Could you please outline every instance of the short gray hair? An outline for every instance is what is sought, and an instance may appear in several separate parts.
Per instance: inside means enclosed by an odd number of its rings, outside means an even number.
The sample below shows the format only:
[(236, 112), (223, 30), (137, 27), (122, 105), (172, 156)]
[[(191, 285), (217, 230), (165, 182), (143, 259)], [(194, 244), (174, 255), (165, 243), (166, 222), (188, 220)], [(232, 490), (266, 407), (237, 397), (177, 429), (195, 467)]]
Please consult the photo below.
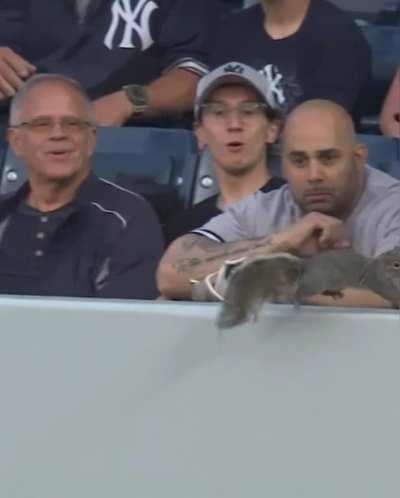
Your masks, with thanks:
[(94, 126), (95, 122), (94, 111), (93, 105), (82, 85), (75, 79), (59, 74), (37, 74), (28, 79), (17, 92), (11, 101), (9, 115), (9, 122), (10, 126), (18, 125), (22, 108), (28, 94), (35, 87), (47, 83), (58, 83), (66, 86), (78, 92), (82, 98), (87, 108), (89, 120)]

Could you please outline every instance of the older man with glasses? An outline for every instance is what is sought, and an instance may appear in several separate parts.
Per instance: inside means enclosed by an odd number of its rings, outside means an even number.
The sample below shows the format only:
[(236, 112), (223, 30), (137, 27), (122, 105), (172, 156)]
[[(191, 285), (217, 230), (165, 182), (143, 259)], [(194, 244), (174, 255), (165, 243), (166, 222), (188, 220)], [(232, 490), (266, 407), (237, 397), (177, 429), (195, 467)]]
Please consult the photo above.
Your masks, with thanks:
[(162, 252), (162, 239), (160, 226), (153, 211), (141, 197), (98, 178), (90, 170), (90, 160), (95, 147), (96, 133), (92, 104), (77, 81), (59, 75), (35, 75), (24, 84), (13, 99), (10, 110), (9, 143), (15, 155), (25, 161), (28, 181), (16, 192), (0, 197), (0, 293), (10, 294), (72, 296), (79, 297), (154, 298), (157, 294), (154, 276), (155, 269)]

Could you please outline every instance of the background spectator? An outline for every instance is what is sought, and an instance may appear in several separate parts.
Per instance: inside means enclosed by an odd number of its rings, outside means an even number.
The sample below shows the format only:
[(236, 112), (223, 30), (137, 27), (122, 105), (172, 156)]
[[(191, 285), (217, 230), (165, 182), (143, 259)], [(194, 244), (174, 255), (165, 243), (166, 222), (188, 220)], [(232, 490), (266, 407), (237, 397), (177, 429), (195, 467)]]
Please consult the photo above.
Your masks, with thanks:
[(90, 159), (95, 146), (95, 131), (92, 105), (77, 82), (58, 75), (36, 75), (20, 88), (11, 105), (8, 138), (14, 153), (26, 163), (28, 182), (16, 192), (0, 197), (0, 293), (28, 295), (32, 294), (82, 297), (153, 298), (157, 295), (154, 272), (162, 250), (161, 229), (153, 211), (141, 197), (98, 178), (90, 172)]
[[(366, 147), (356, 142), (353, 125), (350, 117), (343, 108), (329, 101), (317, 100), (304, 103), (296, 108), (287, 119), (282, 137), (282, 169), (288, 184), (279, 189), (266, 193), (258, 192), (229, 207), (224, 213), (214, 218), (201, 228), (174, 241), (167, 250), (158, 268), (158, 281), (160, 292), (170, 298), (191, 298), (190, 280), (198, 281), (215, 272), (228, 260), (233, 260), (248, 255), (254, 256), (283, 251), (295, 252), (301, 255), (311, 255), (327, 249), (341, 247), (346, 241), (350, 241), (355, 251), (365, 256), (376, 256), (400, 245), (400, 182), (386, 174), (366, 165)], [(356, 306), (363, 303), (364, 296), (350, 294), (340, 304)]]
[[(27, 78), (36, 71), (61, 73), (77, 79), (95, 100), (95, 109), (98, 122), (104, 125), (120, 125), (132, 117), (151, 116), (191, 109), (198, 78), (208, 71), (208, 57), (218, 17), (214, 0), (204, 0), (197, 2), (185, 0), (73, 0), (0, 0), (0, 98), (4, 101), (11, 97)], [(122, 86), (134, 84), (133, 88), (123, 90)]]
[(214, 70), (202, 79), (198, 86), (195, 107), (195, 132), (201, 149), (207, 145), (211, 156), (220, 194), (208, 198), (180, 214), (167, 224), (166, 239), (170, 241), (202, 225), (219, 214), (230, 204), (259, 189), (266, 192), (284, 185), (284, 179), (272, 176), (268, 168), (267, 146), (276, 141), (280, 128), (279, 115), (268, 100), (268, 88), (266, 80), (255, 70), (248, 66), (232, 62)]
[(400, 139), (400, 66), (394, 76), (386, 97), (384, 101), (380, 117), (380, 126), (383, 134)]
[(290, 111), (295, 105), (306, 100), (318, 98), (333, 100), (354, 114), (358, 114), (357, 101), (361, 90), (368, 80), (370, 72), (370, 49), (360, 30), (349, 16), (336, 6), (325, 0), (263, 0), (258, 4), (242, 11), (228, 16), (220, 33), (213, 61), (216, 66), (234, 59), (247, 64), (262, 72), (268, 81), (270, 92), (270, 99), (274, 99), (284, 112)]

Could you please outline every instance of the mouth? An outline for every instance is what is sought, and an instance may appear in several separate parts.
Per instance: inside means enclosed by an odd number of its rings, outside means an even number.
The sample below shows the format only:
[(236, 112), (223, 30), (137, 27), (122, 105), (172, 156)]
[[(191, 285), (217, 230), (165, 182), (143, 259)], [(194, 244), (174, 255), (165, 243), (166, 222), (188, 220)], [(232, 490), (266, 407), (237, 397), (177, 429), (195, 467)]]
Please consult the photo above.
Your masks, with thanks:
[(229, 151), (233, 153), (237, 153), (241, 151), (243, 149), (244, 145), (244, 143), (239, 141), (233, 141), (228, 143), (227, 142), (226, 146)]
[(56, 150), (52, 150), (47, 152), (47, 155), (53, 159), (57, 159), (56, 160), (60, 159), (64, 159), (70, 156), (70, 155), (72, 151), (68, 149), (58, 149)]
[(326, 191), (310, 191), (305, 193), (305, 198), (310, 201), (312, 202), (316, 202), (325, 201), (329, 199), (333, 196), (332, 192)]

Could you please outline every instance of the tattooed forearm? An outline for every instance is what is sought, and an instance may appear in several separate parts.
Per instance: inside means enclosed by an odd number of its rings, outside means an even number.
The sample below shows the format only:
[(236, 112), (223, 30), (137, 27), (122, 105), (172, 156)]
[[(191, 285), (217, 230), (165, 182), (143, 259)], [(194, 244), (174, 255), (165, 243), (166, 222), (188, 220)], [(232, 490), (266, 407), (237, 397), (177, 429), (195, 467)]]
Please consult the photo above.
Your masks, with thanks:
[(178, 273), (184, 273), (190, 271), (195, 267), (200, 265), (203, 261), (201, 259), (197, 258), (183, 258), (177, 262), (172, 265)]
[(274, 235), (254, 240), (245, 240), (229, 243), (223, 243), (215, 242), (203, 236), (193, 234), (189, 234), (173, 242), (164, 255), (160, 263), (157, 273), (157, 282), (162, 295), (175, 299), (190, 298), (191, 294), (191, 280), (201, 280), (207, 275), (216, 271), (228, 260), (232, 260), (251, 255), (255, 255), (288, 250), (281, 238)]
[(211, 241), (205, 237), (194, 235), (182, 240), (182, 248), (187, 256), (191, 252), (195, 252), (196, 256), (190, 257), (178, 258), (172, 265), (176, 272), (182, 274), (187, 272), (191, 273), (194, 270), (201, 270), (202, 265), (208, 267), (214, 263), (220, 264), (227, 259), (233, 259), (244, 256), (248, 254), (253, 254), (258, 251), (265, 253), (273, 250), (272, 237), (263, 238), (251, 241), (243, 241), (223, 244)]
[(197, 248), (202, 250), (206, 252), (215, 252), (216, 248), (220, 249), (221, 243), (212, 241), (205, 236), (193, 235), (188, 235), (181, 241), (181, 246), (184, 251), (189, 251)]

